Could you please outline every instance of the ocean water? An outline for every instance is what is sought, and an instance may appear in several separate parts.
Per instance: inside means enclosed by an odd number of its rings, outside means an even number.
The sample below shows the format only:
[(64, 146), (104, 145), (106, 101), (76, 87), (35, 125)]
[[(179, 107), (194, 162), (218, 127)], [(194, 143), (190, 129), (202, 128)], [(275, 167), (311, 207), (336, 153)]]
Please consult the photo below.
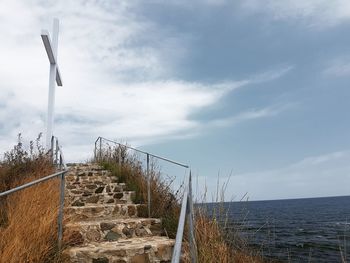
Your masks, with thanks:
[[(229, 231), (235, 228), (241, 229), (240, 234), (249, 244), (259, 251), (265, 256), (281, 260), (287, 262), (350, 262), (350, 196), (344, 197), (334, 197), (301, 199), (262, 201), (234, 202), (224, 204), (224, 208), (228, 215), (226, 225), (226, 230)], [(211, 210), (218, 207), (214, 204), (209, 204), (208, 209)]]

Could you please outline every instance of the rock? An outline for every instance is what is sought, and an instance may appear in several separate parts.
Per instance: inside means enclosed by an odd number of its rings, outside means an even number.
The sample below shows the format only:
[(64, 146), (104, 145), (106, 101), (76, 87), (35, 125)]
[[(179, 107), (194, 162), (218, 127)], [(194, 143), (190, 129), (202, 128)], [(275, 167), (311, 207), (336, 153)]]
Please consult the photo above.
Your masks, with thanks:
[(115, 223), (102, 222), (101, 224), (100, 222), (100, 227), (102, 231), (111, 230), (115, 225)]
[(82, 194), (83, 192), (79, 190), (72, 190), (71, 193), (76, 194)]
[(128, 214), (129, 216), (133, 216), (136, 215), (136, 207), (133, 205), (129, 205), (128, 208)]
[(83, 203), (79, 200), (74, 201), (71, 205), (74, 206), (79, 206), (77, 207), (85, 206), (85, 203)]
[(133, 263), (150, 263), (150, 262), (149, 258), (147, 254), (142, 254), (140, 255), (136, 255), (132, 257), (130, 262)]
[(86, 203), (97, 203), (99, 200), (99, 196), (91, 196), (86, 199)]
[(113, 203), (116, 201), (112, 198), (108, 200), (107, 201), (106, 203), (108, 204)]
[(125, 236), (129, 238), (131, 238), (133, 235), (133, 230), (126, 227), (124, 227), (122, 231)]
[(114, 198), (119, 199), (120, 199), (125, 195), (121, 192), (119, 193), (114, 194)]
[(108, 241), (117, 241), (121, 236), (121, 235), (112, 231), (109, 231), (105, 237), (104, 239)]
[(101, 234), (96, 230), (90, 230), (90, 231), (86, 233), (86, 238), (90, 241), (96, 242), (100, 240), (101, 238)]
[(94, 259), (93, 258), (92, 263), (109, 263), (109, 262), (108, 258), (102, 257), (104, 258), (100, 258)]
[(100, 186), (102, 187), (98, 187), (95, 191), (95, 193), (102, 193), (104, 189), (104, 186)]

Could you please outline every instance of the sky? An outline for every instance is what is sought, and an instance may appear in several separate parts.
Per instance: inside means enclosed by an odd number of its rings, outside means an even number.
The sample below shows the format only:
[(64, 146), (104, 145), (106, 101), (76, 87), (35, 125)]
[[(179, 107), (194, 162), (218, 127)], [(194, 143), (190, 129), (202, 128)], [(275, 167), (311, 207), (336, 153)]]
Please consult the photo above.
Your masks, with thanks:
[(248, 0), (228, 1), (224, 0), (162, 1), (84, 1), (0, 0), (0, 149), (2, 153), (15, 145), (18, 132), (28, 141), (35, 139), (40, 132), (45, 132), (48, 90), (49, 62), (39, 34), (43, 28), (51, 31), (53, 17), (60, 18), (58, 61), (64, 86), (56, 88), (55, 122), (54, 133), (59, 138), (67, 161), (84, 161), (92, 156), (94, 141), (99, 136), (124, 142), (144, 150), (190, 164), (198, 195), (202, 195), (206, 188), (210, 200), (215, 194), (218, 180), (226, 184), (225, 199), (239, 201), (242, 197), (257, 200), (350, 195), (350, 133), (349, 110), (350, 91), (348, 84), (350, 77), (350, 2), (346, 0)]

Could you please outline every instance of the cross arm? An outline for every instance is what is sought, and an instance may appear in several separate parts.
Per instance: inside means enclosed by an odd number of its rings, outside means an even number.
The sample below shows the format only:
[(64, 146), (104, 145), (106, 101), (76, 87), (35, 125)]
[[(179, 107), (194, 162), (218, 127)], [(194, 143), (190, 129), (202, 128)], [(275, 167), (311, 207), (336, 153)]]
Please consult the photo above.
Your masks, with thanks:
[(50, 39), (49, 32), (46, 30), (42, 30), (41, 35), (42, 40), (46, 50), (50, 63), (51, 64), (56, 64), (55, 56), (52, 49), (52, 45)]
[(58, 86), (62, 86), (62, 80), (60, 72), (58, 65), (56, 67), (56, 82)]
[(46, 30), (42, 30), (41, 35), (42, 40), (47, 53), (50, 64), (56, 64), (56, 82), (58, 86), (62, 86), (62, 80), (59, 68), (56, 62), (55, 56), (52, 49), (52, 46), (49, 34), (50, 33)]

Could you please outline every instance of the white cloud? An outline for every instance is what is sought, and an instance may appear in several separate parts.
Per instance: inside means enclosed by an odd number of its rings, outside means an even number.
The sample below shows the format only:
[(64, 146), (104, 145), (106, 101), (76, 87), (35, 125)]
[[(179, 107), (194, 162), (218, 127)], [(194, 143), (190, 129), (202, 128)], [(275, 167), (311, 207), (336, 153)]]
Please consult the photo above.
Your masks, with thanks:
[(242, 2), (243, 10), (250, 14), (263, 13), (267, 14), (270, 17), (275, 20), (284, 20), (282, 21), (292, 20), (303, 23), (309, 26), (320, 28), (327, 28), (350, 20), (350, 2), (347, 0), (335, 0), (331, 1), (325, 0), (286, 0), (282, 1), (274, 0), (246, 0)]
[(88, 149), (98, 135), (112, 138), (127, 139), (132, 142), (148, 142), (152, 140), (193, 136), (200, 122), (188, 118), (195, 111), (216, 103), (227, 93), (240, 87), (278, 78), (287, 73), (292, 67), (287, 67), (253, 76), (249, 79), (235, 82), (217, 83), (212, 85), (178, 80), (172, 78), (173, 73), (182, 57), (186, 55), (188, 36), (179, 34), (165, 28), (161, 29), (144, 18), (136, 17), (133, 11), (135, 3), (128, 1), (75, 1), (3, 0), (0, 4), (0, 31), (2, 35), (0, 46), (0, 55), (3, 65), (0, 71), (0, 115), (3, 125), (0, 130), (0, 145), (2, 149), (8, 148), (15, 140), (17, 132), (22, 132), (25, 138), (34, 139), (40, 131), (45, 130), (45, 115), (47, 104), (48, 69), (49, 65), (40, 35), (41, 28), (51, 28), (52, 17), (57, 16), (61, 21), (58, 56), (64, 87), (56, 89), (56, 117), (55, 134), (60, 138), (65, 149), (67, 159), (86, 159), (91, 152), (82, 155), (82, 149)]
[(345, 56), (340, 58), (335, 59), (329, 63), (323, 72), (326, 76), (327, 75), (338, 77), (343, 77), (350, 76), (350, 59)]
[(232, 186), (232, 191), (238, 196), (242, 196), (247, 192), (251, 199), (257, 200), (262, 199), (272, 199), (312, 197), (342, 195), (350, 195), (348, 186), (350, 182), (350, 150), (343, 151), (333, 152), (322, 155), (307, 157), (297, 162), (284, 167), (272, 170), (250, 173), (239, 174), (235, 175), (231, 178)]
[(215, 127), (222, 127), (234, 125), (245, 121), (253, 120), (262, 118), (271, 117), (275, 116), (288, 109), (293, 106), (291, 105), (293, 104), (288, 104), (284, 105), (276, 105), (267, 107), (260, 109), (252, 109), (238, 113), (237, 115), (230, 117), (213, 120), (213, 121), (209, 122), (209, 125)]

